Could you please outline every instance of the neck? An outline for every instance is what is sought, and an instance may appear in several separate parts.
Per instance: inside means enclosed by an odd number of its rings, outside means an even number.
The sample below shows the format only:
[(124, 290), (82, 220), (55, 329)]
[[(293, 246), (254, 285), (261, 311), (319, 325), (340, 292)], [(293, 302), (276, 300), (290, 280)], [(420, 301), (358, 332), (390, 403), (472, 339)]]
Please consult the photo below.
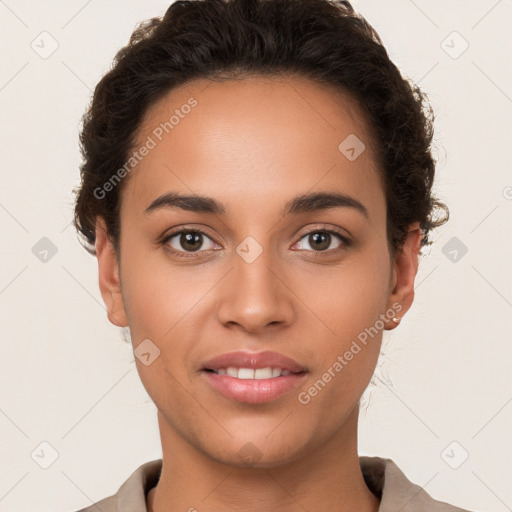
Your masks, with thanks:
[(338, 512), (347, 512), (355, 510), (362, 512), (378, 512), (379, 500), (367, 487), (360, 469), (357, 451), (357, 430), (358, 410), (357, 406), (341, 428), (326, 444), (310, 449), (311, 453), (274, 467), (240, 467), (225, 464), (211, 458), (192, 446), (176, 433), (159, 413), (159, 423), (163, 453), (162, 470), (158, 484), (149, 492), (147, 500), (148, 512), (203, 511), (214, 512), (228, 510), (250, 512), (277, 510), (281, 512), (294, 512), (306, 510), (330, 510)]

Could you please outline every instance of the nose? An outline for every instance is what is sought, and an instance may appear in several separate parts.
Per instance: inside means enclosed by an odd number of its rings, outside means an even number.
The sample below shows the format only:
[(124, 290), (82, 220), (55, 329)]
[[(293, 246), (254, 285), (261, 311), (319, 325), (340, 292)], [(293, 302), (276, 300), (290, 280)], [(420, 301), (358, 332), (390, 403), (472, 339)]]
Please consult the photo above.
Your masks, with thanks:
[(282, 265), (272, 261), (270, 251), (264, 250), (254, 261), (250, 262), (242, 257), (235, 253), (233, 260), (234, 267), (227, 275), (224, 282), (223, 291), (217, 311), (219, 320), (225, 327), (239, 326), (248, 332), (257, 333), (271, 326), (277, 328), (292, 324), (295, 312), (293, 301), (294, 295), (291, 290)]

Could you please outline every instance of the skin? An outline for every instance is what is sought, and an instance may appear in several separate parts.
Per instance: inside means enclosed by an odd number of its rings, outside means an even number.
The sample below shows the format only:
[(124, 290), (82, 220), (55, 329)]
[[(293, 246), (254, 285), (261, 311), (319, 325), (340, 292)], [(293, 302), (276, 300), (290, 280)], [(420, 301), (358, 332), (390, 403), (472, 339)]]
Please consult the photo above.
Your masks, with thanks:
[[(386, 202), (367, 126), (354, 101), (338, 92), (301, 78), (280, 76), (216, 82), (199, 79), (174, 89), (147, 110), (137, 138), (140, 143), (192, 96), (199, 102), (137, 166), (124, 185), (121, 207), (120, 267), (102, 219), (98, 217), (96, 246), (100, 289), (112, 324), (129, 327), (134, 350), (147, 337), (160, 349), (160, 356), (147, 366), (134, 358), (141, 381), (157, 408), (164, 466), (158, 485), (147, 494), (148, 508), (151, 512), (243, 510), (247, 512), (276, 511), (377, 511), (380, 502), (366, 486), (358, 464), (357, 442), (358, 402), (375, 369), (382, 338), (382, 330), (306, 405), (298, 402), (298, 393), (311, 387), (364, 330), (395, 304), (401, 305), (400, 317), (412, 306), (420, 243), (419, 224), (412, 225), (402, 250), (392, 256), (386, 236)], [(271, 402), (258, 405), (244, 404), (225, 398), (207, 384), (199, 369), (207, 359), (233, 350), (276, 351), (296, 360), (310, 370), (299, 387)], [(354, 208), (342, 207), (282, 216), (285, 203), (300, 194), (319, 191), (346, 193), (359, 201), (368, 209), (368, 219)], [(207, 195), (224, 204), (226, 215), (163, 208), (145, 216), (144, 211), (157, 196), (169, 191)], [(166, 243), (192, 258), (179, 258), (157, 242), (174, 227), (184, 226), (205, 231), (199, 251), (182, 246), (179, 235)], [(366, 143), (366, 149), (355, 161), (349, 161), (337, 148), (350, 133)], [(321, 233), (337, 227), (352, 243), (346, 247), (334, 234), (321, 249), (306, 233), (315, 228)], [(248, 235), (255, 239), (264, 252), (249, 264), (235, 250)], [(255, 446), (259, 457), (249, 467), (238, 453), (248, 442)], [(387, 318), (384, 329), (393, 329), (397, 325)]]

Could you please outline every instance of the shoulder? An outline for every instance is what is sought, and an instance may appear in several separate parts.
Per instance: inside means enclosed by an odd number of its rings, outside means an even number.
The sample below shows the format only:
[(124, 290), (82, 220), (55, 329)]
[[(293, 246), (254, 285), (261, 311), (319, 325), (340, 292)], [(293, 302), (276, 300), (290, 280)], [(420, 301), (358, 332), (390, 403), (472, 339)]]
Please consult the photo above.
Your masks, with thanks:
[[(359, 458), (361, 468), (366, 484), (382, 500), (378, 512), (395, 512), (399, 510), (403, 512), (471, 512), (469, 511), (434, 499), (420, 486), (411, 482), (391, 459), (363, 456)], [(131, 510), (135, 512), (147, 512), (146, 501), (147, 492), (158, 483), (162, 466), (162, 459), (157, 459), (146, 463), (138, 467), (122, 485), (116, 493), (75, 512), (118, 512), (122, 510)]]
[(471, 512), (469, 511), (434, 499), (420, 486), (411, 482), (391, 459), (363, 456), (359, 458), (361, 468), (366, 484), (376, 495), (380, 496), (381, 502), (378, 512), (393, 512), (397, 510), (404, 512)]
[(125, 510), (129, 510), (135, 512), (147, 512), (146, 500), (146, 496), (150, 489), (156, 485), (160, 476), (162, 465), (162, 459), (158, 459), (144, 463), (138, 467), (120, 487), (116, 493), (75, 512), (106, 512), (117, 512)]

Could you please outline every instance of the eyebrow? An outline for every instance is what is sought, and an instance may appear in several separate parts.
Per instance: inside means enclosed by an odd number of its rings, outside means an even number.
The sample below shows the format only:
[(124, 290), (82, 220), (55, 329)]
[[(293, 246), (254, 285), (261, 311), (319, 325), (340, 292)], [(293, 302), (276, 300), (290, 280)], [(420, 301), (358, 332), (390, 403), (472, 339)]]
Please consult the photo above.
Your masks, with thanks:
[[(296, 215), (302, 213), (324, 210), (341, 207), (354, 209), (369, 218), (368, 209), (358, 200), (348, 195), (340, 193), (324, 192), (315, 192), (297, 196), (286, 203), (283, 210), (284, 215)], [(192, 194), (193, 195), (185, 195), (175, 192), (169, 192), (158, 197), (147, 207), (144, 213), (147, 214), (163, 208), (179, 209), (201, 213), (220, 215), (226, 215), (226, 209), (223, 204), (210, 197)]]

